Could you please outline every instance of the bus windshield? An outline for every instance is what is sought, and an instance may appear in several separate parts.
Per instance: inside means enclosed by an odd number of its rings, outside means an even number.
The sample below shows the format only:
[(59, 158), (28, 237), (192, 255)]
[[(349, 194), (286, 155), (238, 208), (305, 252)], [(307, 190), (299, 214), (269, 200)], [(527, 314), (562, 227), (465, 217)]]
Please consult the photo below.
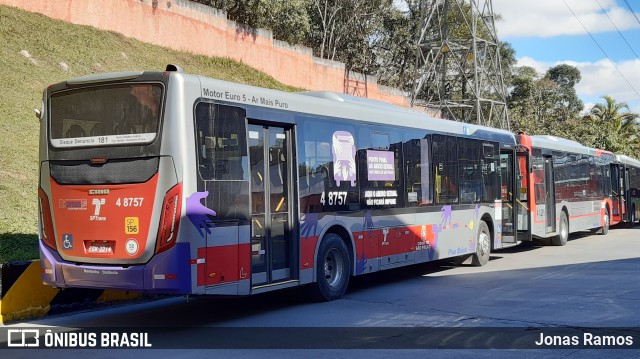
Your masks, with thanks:
[(141, 84), (124, 84), (77, 89), (58, 92), (51, 95), (50, 100), (50, 138), (52, 146), (58, 148), (85, 147), (124, 144), (145, 144), (153, 142), (158, 132), (163, 88), (160, 84)]

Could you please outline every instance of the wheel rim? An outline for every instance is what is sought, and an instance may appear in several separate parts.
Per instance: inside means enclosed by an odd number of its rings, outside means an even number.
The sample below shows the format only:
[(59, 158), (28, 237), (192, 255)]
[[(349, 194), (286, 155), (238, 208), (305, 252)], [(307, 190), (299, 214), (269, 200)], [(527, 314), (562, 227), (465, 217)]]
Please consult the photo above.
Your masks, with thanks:
[(605, 228), (607, 228), (608, 229), (610, 224), (609, 222), (609, 218), (608, 211), (605, 215), (604, 220), (604, 224)]
[(344, 262), (343, 257), (339, 250), (334, 248), (330, 250), (327, 254), (325, 258), (324, 265), (324, 277), (327, 284), (332, 287), (337, 287), (342, 279)]
[(563, 219), (562, 223), (561, 221), (560, 234), (563, 241), (568, 238), (568, 227), (566, 219)]
[(484, 256), (489, 253), (490, 243), (490, 239), (489, 234), (483, 231), (481, 232), (480, 232), (478, 240), (479, 244), (479, 249), (480, 253), (478, 253), (482, 256)]

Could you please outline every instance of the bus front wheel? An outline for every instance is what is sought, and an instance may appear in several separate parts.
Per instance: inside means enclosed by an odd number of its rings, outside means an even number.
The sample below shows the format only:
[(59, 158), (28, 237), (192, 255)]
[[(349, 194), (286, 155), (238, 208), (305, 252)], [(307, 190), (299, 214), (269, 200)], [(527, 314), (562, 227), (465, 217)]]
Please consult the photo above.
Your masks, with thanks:
[(567, 216), (565, 211), (561, 211), (558, 235), (552, 238), (552, 244), (556, 246), (563, 246), (567, 244), (569, 233), (569, 225)]
[(348, 250), (342, 238), (338, 234), (330, 233), (323, 238), (318, 251), (318, 259), (316, 263), (316, 281), (313, 288), (312, 295), (315, 299), (323, 301), (330, 301), (342, 298), (347, 288), (350, 277), (350, 258)]
[(480, 221), (478, 227), (478, 232), (476, 246), (476, 253), (473, 254), (472, 259), (472, 265), (477, 266), (482, 266), (488, 263), (490, 257), (491, 245), (491, 234), (488, 226), (485, 221)]

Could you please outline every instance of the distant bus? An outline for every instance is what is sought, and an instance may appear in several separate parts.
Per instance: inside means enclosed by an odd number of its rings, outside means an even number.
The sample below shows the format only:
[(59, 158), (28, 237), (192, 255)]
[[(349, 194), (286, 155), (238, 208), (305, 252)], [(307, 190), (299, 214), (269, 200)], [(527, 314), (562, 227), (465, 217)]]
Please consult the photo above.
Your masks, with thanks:
[(446, 258), (469, 259), (478, 266), (488, 262), (491, 251), (514, 245), (521, 240), (514, 221), (528, 219), (515, 209), (523, 206), (516, 193), (521, 193), (516, 138), (511, 132), (427, 117), (424, 113), (375, 101), (327, 92), (288, 93), (231, 83), (184, 73), (171, 64), (165, 72), (132, 72), (89, 75), (49, 86), (45, 91), (40, 131), (39, 222), (42, 280), (55, 287), (114, 288), (159, 293), (186, 294), (247, 295), (310, 283), (319, 299), (330, 300), (342, 297), (352, 276)]
[(616, 162), (612, 167), (612, 196), (618, 200), (613, 202), (613, 216), (618, 222), (623, 221), (633, 227), (637, 223), (640, 216), (640, 161), (625, 155), (616, 155)]
[(531, 136), (520, 134), (518, 139), (520, 144), (529, 155), (529, 181), (528, 203), (531, 215), (531, 234), (533, 238), (549, 238), (554, 245), (562, 246), (566, 244), (570, 233), (597, 228), (602, 235), (607, 233), (611, 224), (614, 207), (612, 196), (612, 178), (611, 169), (615, 159), (613, 153), (587, 147), (577, 142), (552, 136)]

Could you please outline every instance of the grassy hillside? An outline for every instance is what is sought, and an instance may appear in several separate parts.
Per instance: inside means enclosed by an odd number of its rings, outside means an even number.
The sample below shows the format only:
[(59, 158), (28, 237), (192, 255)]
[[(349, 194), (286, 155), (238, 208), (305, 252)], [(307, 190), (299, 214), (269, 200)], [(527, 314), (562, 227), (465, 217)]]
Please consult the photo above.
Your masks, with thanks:
[(0, 81), (2, 85), (0, 92), (0, 262), (37, 258), (37, 215), (38, 121), (32, 109), (41, 107), (42, 90), (48, 85), (70, 78), (98, 72), (137, 70), (163, 70), (168, 63), (178, 64), (188, 72), (225, 80), (288, 91), (298, 90), (282, 84), (263, 73), (229, 59), (215, 58), (175, 51), (151, 45), (114, 33), (54, 20), (43, 16), (0, 5), (0, 60)]

